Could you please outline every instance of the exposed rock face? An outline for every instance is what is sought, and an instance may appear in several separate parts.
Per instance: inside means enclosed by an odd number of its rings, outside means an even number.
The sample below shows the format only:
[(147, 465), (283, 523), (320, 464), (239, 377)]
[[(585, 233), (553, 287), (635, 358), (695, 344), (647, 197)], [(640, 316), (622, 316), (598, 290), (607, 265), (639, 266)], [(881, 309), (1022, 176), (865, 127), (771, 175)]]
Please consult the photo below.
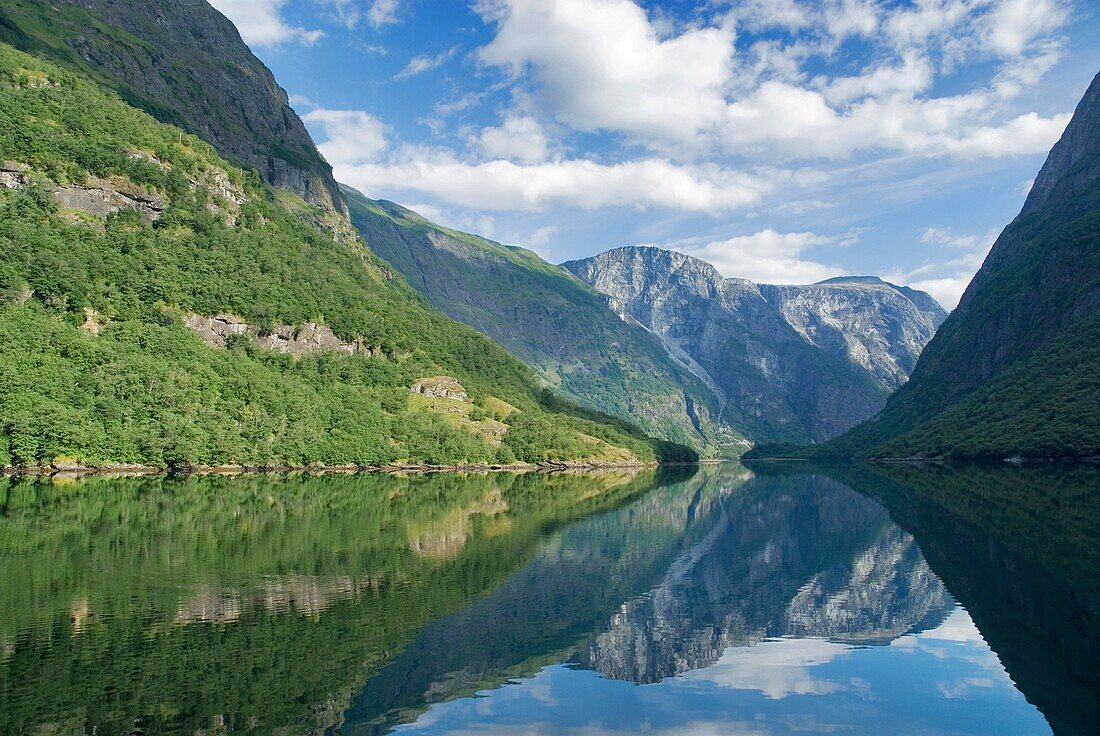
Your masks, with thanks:
[[(109, 180), (92, 177), (86, 184), (67, 184), (54, 188), (54, 197), (60, 207), (83, 212), (98, 217), (104, 217), (124, 209), (130, 209), (141, 215), (149, 223), (158, 221), (167, 206), (165, 197), (144, 190), (121, 177), (115, 177)], [(0, 189), (19, 189), (27, 185), (29, 167), (16, 163), (6, 162), (0, 165)]]
[(803, 287), (760, 287), (744, 279), (724, 279), (712, 265), (685, 255), (655, 248), (629, 247), (612, 250), (591, 258), (562, 265), (608, 296), (622, 318), (639, 323), (661, 338), (670, 354), (716, 390), (725, 407), (720, 419), (733, 427), (744, 427), (753, 439), (824, 440), (873, 415), (883, 404), (888, 392), (904, 380), (923, 343), (929, 339), (944, 311), (921, 309), (931, 298), (921, 294), (915, 301), (904, 290), (878, 281), (850, 280)]
[(890, 390), (898, 388), (908, 379), (923, 349), (948, 313), (927, 294), (904, 287), (899, 287), (874, 277), (841, 277), (806, 286), (784, 286), (760, 285), (761, 292), (768, 301), (779, 308), (785, 320), (808, 341), (835, 356), (845, 358), (865, 369)]
[(412, 385), (411, 392), (431, 397), (448, 399), (465, 402), (470, 401), (469, 395), (463, 386), (454, 378), (445, 375), (421, 379)]
[(114, 186), (110, 182), (95, 180), (90, 186), (70, 185), (59, 187), (55, 193), (55, 197), (61, 207), (81, 211), (99, 217), (103, 217), (123, 209), (130, 209), (141, 215), (147, 222), (157, 222), (166, 206), (163, 198), (133, 190), (128, 190)]
[(301, 325), (277, 325), (271, 330), (252, 325), (233, 315), (223, 314), (206, 316), (190, 313), (184, 316), (184, 323), (193, 330), (211, 347), (225, 347), (234, 336), (243, 336), (254, 340), (260, 347), (277, 352), (299, 356), (323, 352), (336, 352), (350, 355), (354, 354), (381, 355), (381, 350), (364, 345), (361, 341), (351, 343), (342, 340), (326, 326), (318, 323), (305, 323)]
[[(299, 194), (305, 201), (342, 213), (347, 213), (329, 166), (318, 153), (303, 124), (269, 70), (247, 48), (233, 24), (203, 0), (161, 0), (155, 3), (120, 0), (62, 0), (0, 10), (0, 39), (31, 53), (43, 53), (60, 62), (93, 70), (95, 78), (109, 82), (129, 102), (165, 122), (175, 124), (213, 144), (226, 158), (258, 171), (267, 183)], [(41, 33), (58, 42), (56, 49), (40, 42)]]

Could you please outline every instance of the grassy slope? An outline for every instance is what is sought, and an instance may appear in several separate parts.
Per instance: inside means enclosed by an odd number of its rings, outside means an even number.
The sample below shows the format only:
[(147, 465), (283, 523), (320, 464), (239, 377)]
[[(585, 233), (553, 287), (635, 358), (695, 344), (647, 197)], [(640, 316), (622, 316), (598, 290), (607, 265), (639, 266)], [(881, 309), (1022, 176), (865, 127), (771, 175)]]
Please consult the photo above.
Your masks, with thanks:
[(399, 271), (440, 310), (494, 338), (527, 363), (562, 394), (591, 408), (638, 423), (646, 431), (714, 454), (720, 437), (711, 416), (718, 411), (708, 387), (670, 359), (658, 339), (639, 327), (624, 323), (607, 305), (603, 297), (568, 272), (543, 260), (536, 253), (434, 225), (414, 212), (387, 202), (375, 202), (345, 187), (351, 217), (371, 248)]
[[(548, 408), (536, 377), (522, 364), (485, 337), (436, 313), (361, 243), (342, 244), (298, 219), (252, 176), (230, 166), (205, 143), (157, 121), (80, 75), (0, 45), (0, 159), (29, 164), (31, 184), (18, 190), (0, 190), (0, 335), (0, 463), (40, 464), (61, 456), (91, 463), (128, 462), (179, 465), (227, 463), (270, 464), (494, 461), (637, 457), (649, 461), (674, 448), (647, 440), (625, 425), (580, 416), (569, 407)], [(359, 338), (381, 350), (378, 357), (320, 355), (296, 360), (258, 350), (243, 340), (222, 351), (206, 347), (179, 320), (180, 311), (232, 312), (260, 325), (322, 321), (347, 340)], [(417, 378), (441, 373), (457, 376), (478, 404), (496, 396), (521, 410), (508, 420), (520, 430), (500, 448), (428, 411), (410, 412), (408, 386)], [(171, 205), (154, 228), (126, 210), (103, 221), (58, 210), (49, 189), (64, 182), (87, 182), (90, 176), (116, 177), (165, 197)], [(207, 182), (218, 171), (247, 197), (233, 226), (209, 207), (226, 205)], [(107, 326), (97, 337), (80, 328), (86, 308), (96, 310)]]

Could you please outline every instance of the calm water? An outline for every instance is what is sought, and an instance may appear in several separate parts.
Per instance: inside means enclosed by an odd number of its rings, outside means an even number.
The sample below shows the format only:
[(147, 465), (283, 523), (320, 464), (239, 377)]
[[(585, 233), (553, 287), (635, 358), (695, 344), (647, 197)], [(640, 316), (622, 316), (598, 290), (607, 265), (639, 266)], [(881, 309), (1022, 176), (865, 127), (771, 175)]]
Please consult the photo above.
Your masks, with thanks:
[(882, 469), (745, 468), (734, 465), (691, 471), (583, 475), (129, 479), (41, 482), (0, 480), (0, 734), (578, 734), (999, 734), (1094, 734), (1100, 726), (1100, 470), (1085, 467)]

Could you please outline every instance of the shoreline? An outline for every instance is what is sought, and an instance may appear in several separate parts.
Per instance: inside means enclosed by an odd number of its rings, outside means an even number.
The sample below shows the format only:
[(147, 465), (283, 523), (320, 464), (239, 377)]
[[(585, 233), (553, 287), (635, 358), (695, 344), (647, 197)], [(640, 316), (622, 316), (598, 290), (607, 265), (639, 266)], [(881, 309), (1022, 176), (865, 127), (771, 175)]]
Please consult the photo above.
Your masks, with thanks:
[(549, 473), (576, 470), (596, 471), (603, 470), (635, 470), (649, 468), (702, 465), (707, 463), (664, 463), (654, 462), (612, 463), (571, 461), (563, 462), (497, 464), (482, 463), (462, 465), (397, 464), (381, 466), (362, 466), (351, 464), (295, 466), (254, 466), (236, 465), (168, 467), (127, 464), (107, 464), (100, 466), (87, 466), (76, 464), (41, 466), (0, 466), (0, 477), (67, 478), (85, 477), (214, 476), (318, 474), (421, 474), (450, 472), (459, 473), (523, 473), (536, 472)]

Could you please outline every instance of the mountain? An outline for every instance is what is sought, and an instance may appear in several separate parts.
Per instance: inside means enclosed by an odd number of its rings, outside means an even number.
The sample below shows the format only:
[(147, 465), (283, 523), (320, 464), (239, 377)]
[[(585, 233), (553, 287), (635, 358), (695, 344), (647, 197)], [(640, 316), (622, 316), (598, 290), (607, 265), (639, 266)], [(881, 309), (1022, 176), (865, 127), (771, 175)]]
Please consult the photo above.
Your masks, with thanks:
[[(627, 424), (573, 407), (546, 393), (533, 372), (491, 340), (431, 308), (351, 231), (341, 238), (297, 215), (309, 206), (291, 191), (276, 191), (221, 156), (213, 146), (130, 105), (102, 76), (81, 71), (93, 62), (59, 65), (0, 44), (0, 386), (0, 466), (270, 466), (502, 463), (511, 461), (624, 463), (696, 457), (685, 448), (649, 439)], [(176, 39), (194, 45), (195, 68), (217, 47), (200, 39), (218, 37), (225, 21), (202, 2), (157, 4), (185, 16), (195, 32)], [(84, 5), (42, 5), (41, 13), (83, 18), (100, 44), (154, 44), (108, 24)], [(149, 3), (105, 3), (104, 17), (141, 17)], [(6, 4), (6, 29), (16, 9), (31, 18), (36, 6)], [(253, 83), (262, 97), (269, 77), (259, 74)]]
[(780, 309), (783, 317), (799, 334), (819, 348), (861, 366), (889, 389), (894, 391), (907, 381), (924, 347), (947, 316), (947, 312), (928, 294), (886, 282), (876, 277), (838, 277), (810, 285), (800, 286), (758, 285), (766, 300)]
[(1100, 455), (1100, 320), (1100, 74), (1091, 83), (1061, 139), (1050, 152), (1019, 215), (1003, 231), (960, 302), (922, 354), (909, 382), (891, 398), (880, 415), (822, 449), (830, 455), (993, 457), (1079, 457)]
[(257, 170), (266, 183), (295, 193), (309, 203), (343, 214), (346, 209), (330, 170), (269, 70), (245, 46), (234, 25), (203, 0), (159, 0), (150, 3), (125, 0), (6, 0), (0, 8), (0, 41), (79, 71), (116, 91), (127, 103), (205, 140), (233, 164)]
[(736, 442), (740, 437), (718, 428), (716, 418), (721, 407), (706, 384), (669, 356), (660, 340), (641, 326), (624, 322), (608, 307), (606, 298), (565, 270), (547, 262), (529, 250), (507, 246), (433, 224), (416, 213), (391, 202), (369, 200), (354, 189), (344, 188), (353, 222), (374, 252), (394, 267), (437, 309), (493, 338), (534, 369), (554, 390), (588, 407), (635, 422), (650, 433), (715, 454), (720, 443)]
[(720, 421), (745, 430), (753, 440), (825, 441), (871, 416), (882, 407), (889, 392), (903, 381), (921, 348), (945, 314), (928, 295), (896, 287), (876, 279), (852, 278), (808, 286), (758, 286), (747, 280), (724, 278), (711, 264), (682, 254), (651, 247), (626, 247), (562, 265), (606, 295), (624, 320), (636, 321), (660, 337), (671, 354), (680, 356), (715, 391), (723, 405)]

